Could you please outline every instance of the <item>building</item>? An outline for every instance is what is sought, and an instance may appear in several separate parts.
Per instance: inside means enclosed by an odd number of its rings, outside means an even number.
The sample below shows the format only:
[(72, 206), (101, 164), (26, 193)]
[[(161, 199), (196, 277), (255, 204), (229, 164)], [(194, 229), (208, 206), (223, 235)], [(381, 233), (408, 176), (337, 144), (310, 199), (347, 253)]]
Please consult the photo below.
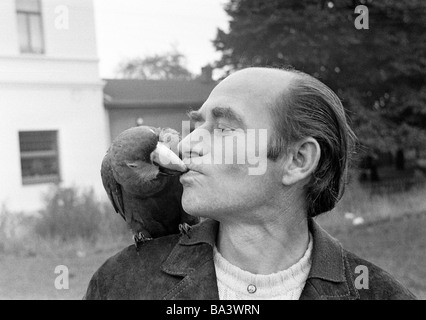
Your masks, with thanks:
[(208, 97), (210, 93), (217, 83), (212, 80), (211, 75), (211, 69), (205, 67), (200, 78), (193, 80), (145, 80), (123, 79), (107, 79), (104, 91), (104, 104), (109, 116), (110, 138), (113, 139), (121, 132), (131, 127), (139, 125), (147, 125), (157, 127), (170, 127), (182, 133), (182, 121), (188, 120), (187, 111), (191, 109), (198, 110)]
[(99, 77), (95, 33), (93, 4), (91, 0), (0, 0), (0, 143), (1, 147), (0, 170), (0, 205), (4, 204), (12, 211), (34, 211), (41, 206), (41, 196), (53, 182), (65, 185), (90, 186), (103, 191), (99, 173), (100, 164), (109, 143), (107, 114), (103, 106), (103, 83)]

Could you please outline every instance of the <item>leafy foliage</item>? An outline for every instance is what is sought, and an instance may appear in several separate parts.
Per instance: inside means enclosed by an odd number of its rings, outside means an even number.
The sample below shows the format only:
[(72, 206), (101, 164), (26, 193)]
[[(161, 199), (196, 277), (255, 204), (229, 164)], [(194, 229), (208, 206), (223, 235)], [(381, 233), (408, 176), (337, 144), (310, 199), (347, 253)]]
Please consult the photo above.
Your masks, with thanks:
[[(225, 10), (231, 18), (228, 32), (219, 29), (213, 45), (223, 54), (221, 60), (217, 62), (217, 67), (222, 68), (228, 73), (240, 68), (250, 66), (273, 66), (278, 67), (291, 65), (320, 79), (338, 93), (348, 110), (355, 130), (363, 144), (376, 149), (387, 150), (410, 147), (426, 148), (426, 33), (426, 3), (422, 0), (337, 0), (333, 1), (315, 0), (230, 0)], [(369, 29), (355, 29), (354, 22), (358, 15), (354, 13), (355, 6), (365, 4), (369, 10)]]
[(123, 62), (119, 65), (117, 73), (119, 77), (135, 79), (154, 80), (182, 79), (187, 80), (194, 78), (192, 74), (185, 66), (185, 56), (176, 50), (175, 50), (162, 54), (156, 54), (140, 58), (136, 57)]
[(40, 216), (37, 220), (34, 226), (34, 232), (41, 237), (49, 239), (53, 238), (57, 238), (63, 241), (68, 241), (74, 239), (82, 239), (94, 241), (100, 238), (106, 238), (117, 235), (122, 235), (128, 233), (126, 223), (114, 211), (109, 203), (98, 200), (93, 190), (80, 190), (74, 187), (65, 188), (63, 187), (54, 187), (45, 196), (43, 209), (40, 212)]

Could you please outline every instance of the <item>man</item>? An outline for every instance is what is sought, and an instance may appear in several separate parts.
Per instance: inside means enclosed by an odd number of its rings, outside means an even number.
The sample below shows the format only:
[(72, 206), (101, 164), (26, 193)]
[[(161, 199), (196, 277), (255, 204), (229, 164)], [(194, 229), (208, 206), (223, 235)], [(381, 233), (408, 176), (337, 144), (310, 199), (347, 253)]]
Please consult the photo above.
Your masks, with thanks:
[[(296, 71), (265, 68), (249, 68), (234, 73), (218, 84), (200, 109), (189, 114), (200, 125), (181, 142), (182, 157), (188, 164), (189, 172), (182, 175), (180, 180), (184, 187), (182, 205), (189, 214), (207, 219), (192, 228), (188, 236), (175, 235), (159, 238), (149, 242), (138, 253), (133, 247), (129, 247), (107, 261), (92, 278), (86, 295), (86, 299), (413, 299), (413, 295), (388, 274), (376, 266), (344, 250), (339, 243), (318, 226), (312, 218), (333, 208), (343, 192), (348, 159), (354, 137), (346, 121), (343, 108), (337, 96), (326, 86), (309, 75)], [(249, 130), (267, 131), (267, 152), (266, 167), (262, 174), (250, 174), (251, 161), (248, 151), (245, 163), (235, 161), (231, 164), (211, 160), (219, 151), (230, 152), (223, 143), (227, 136), (246, 137)], [(357, 265), (368, 268), (368, 288), (355, 286)], [(261, 138), (258, 143), (247, 141), (247, 147), (262, 153)], [(204, 139), (193, 138), (201, 132)], [(210, 133), (211, 139), (206, 139), (206, 133)]]

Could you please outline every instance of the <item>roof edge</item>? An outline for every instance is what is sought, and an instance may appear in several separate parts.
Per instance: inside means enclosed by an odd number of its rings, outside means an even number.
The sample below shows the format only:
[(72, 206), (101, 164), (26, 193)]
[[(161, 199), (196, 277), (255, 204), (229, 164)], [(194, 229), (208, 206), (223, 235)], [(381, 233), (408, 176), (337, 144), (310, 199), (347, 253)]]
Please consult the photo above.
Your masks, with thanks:
[(106, 109), (110, 109), (133, 108), (135, 109), (140, 108), (165, 108), (170, 107), (174, 108), (185, 107), (189, 108), (194, 105), (200, 106), (206, 101), (187, 101), (183, 102), (175, 101), (173, 102), (169, 101), (163, 102), (165, 101), (145, 101), (141, 102), (125, 101), (113, 101), (109, 102), (104, 100), (104, 106)]

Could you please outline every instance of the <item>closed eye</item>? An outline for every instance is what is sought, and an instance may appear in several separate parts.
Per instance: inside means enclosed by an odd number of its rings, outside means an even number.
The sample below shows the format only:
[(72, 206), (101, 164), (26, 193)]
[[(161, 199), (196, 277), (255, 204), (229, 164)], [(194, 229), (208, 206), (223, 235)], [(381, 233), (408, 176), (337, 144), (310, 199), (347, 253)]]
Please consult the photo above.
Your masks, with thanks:
[(235, 132), (235, 129), (229, 128), (219, 128), (219, 131), (220, 129), (222, 133), (230, 133)]
[(227, 125), (219, 124), (215, 131), (218, 130), (218, 133), (225, 134), (234, 134), (242, 132), (244, 132), (244, 129), (232, 126)]

